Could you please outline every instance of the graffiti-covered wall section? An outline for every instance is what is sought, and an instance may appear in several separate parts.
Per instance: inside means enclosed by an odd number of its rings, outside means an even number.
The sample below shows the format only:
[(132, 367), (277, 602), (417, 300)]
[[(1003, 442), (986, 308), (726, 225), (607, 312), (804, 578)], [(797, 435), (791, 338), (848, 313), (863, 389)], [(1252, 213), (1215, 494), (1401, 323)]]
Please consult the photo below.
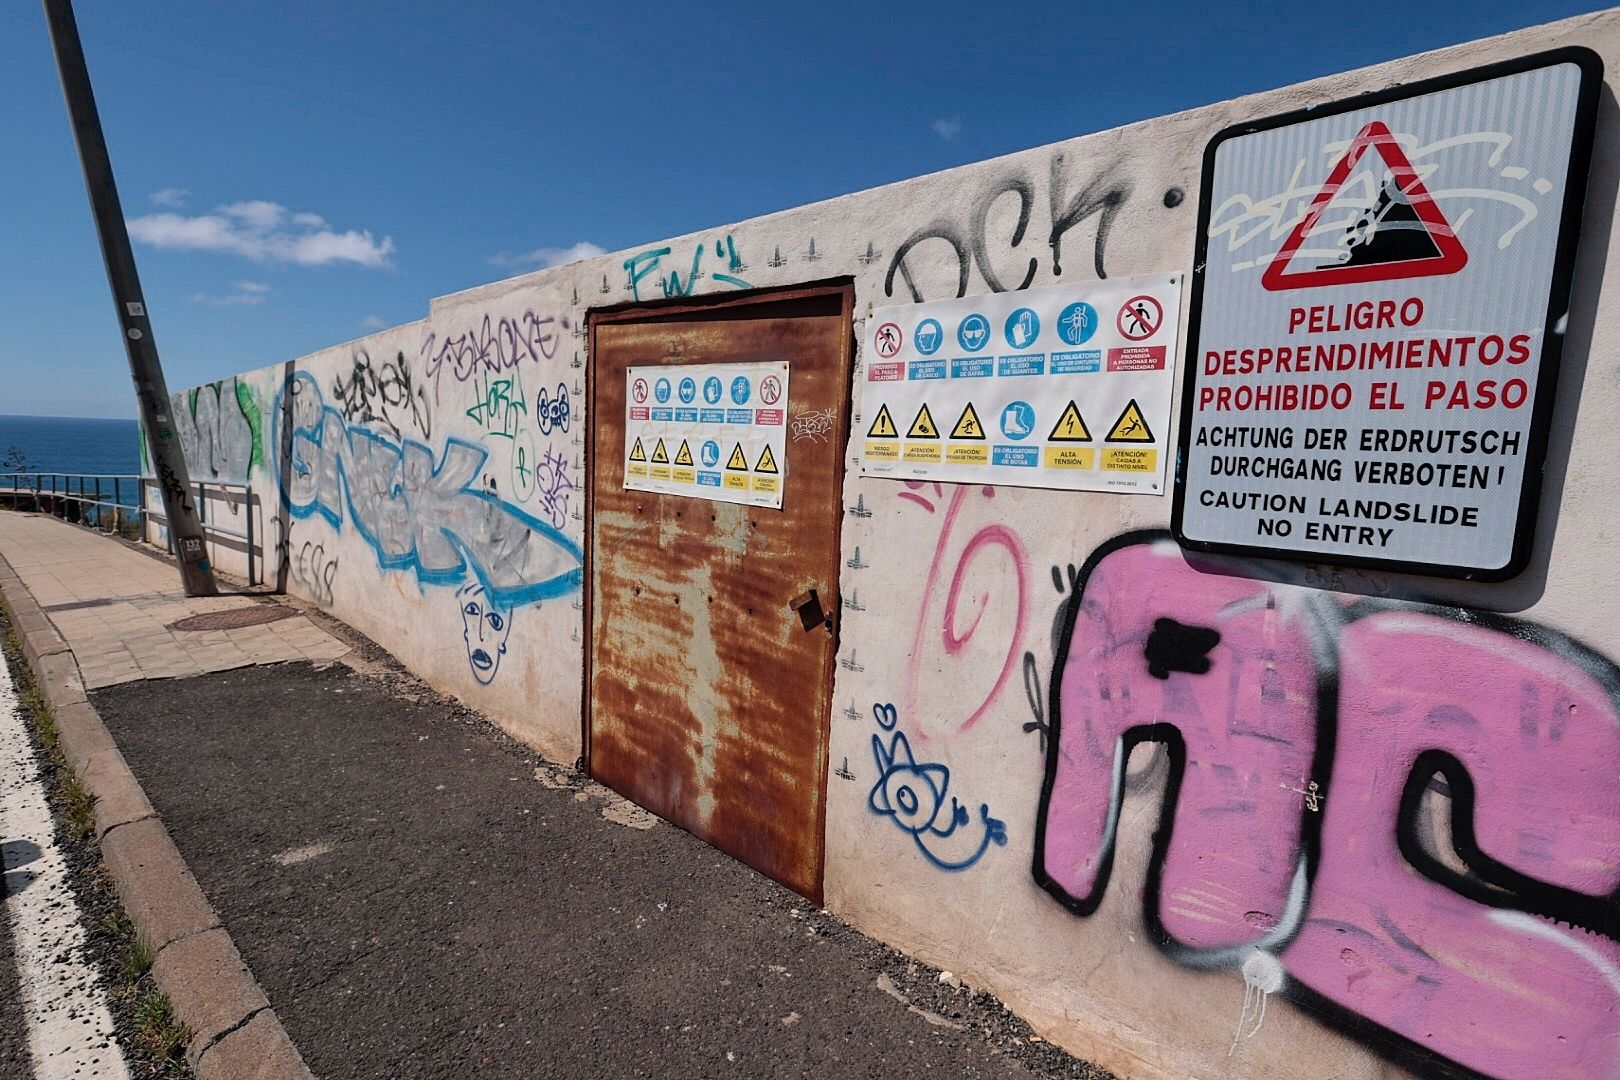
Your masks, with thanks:
[[(205, 489), (207, 522), (245, 535), (251, 497), (257, 578), (319, 604), (385, 646), (414, 671), (483, 710), (521, 738), (560, 761), (579, 756), (583, 440), (577, 409), (583, 379), (573, 318), (518, 295), (496, 305), (440, 309), (435, 318), (176, 395), (171, 402), (195, 483), (251, 486)], [(209, 546), (216, 565), (243, 577), (248, 571), (246, 544), (223, 536)]]
[(273, 570), (289, 590), (313, 600), (383, 644), (414, 671), (477, 706), (540, 750), (564, 761), (578, 756), (581, 547), (581, 444), (573, 405), (581, 372), (568, 364), (571, 320), (519, 296), (493, 308), (443, 309), (434, 318), (312, 356), (283, 369), (270, 369), (270, 435), (278, 467), (266, 470), (265, 489), (275, 493), (270, 528)]
[[(1605, 87), (1531, 570), (1500, 586), (1186, 555), (1168, 536), (1169, 496), (860, 478), (858, 441), (878, 422), (866, 406), (868, 314), (900, 304), (1191, 270), (1202, 151), (1224, 126), (1562, 45), (1585, 45), (1620, 70), (1620, 16), (1610, 11), (1144, 123), (502, 282), (433, 302), (427, 320), (179, 396), (193, 475), (249, 476), (262, 501), (271, 576), (367, 633), (422, 675), (561, 762), (580, 755), (587, 315), (592, 308), (846, 278), (855, 282), (857, 356), (850, 412), (826, 807), (826, 904), (864, 929), (997, 993), (1049, 1037), (1130, 1077), (1589, 1077), (1620, 1071), (1620, 619), (1609, 482), (1620, 447), (1620, 306), (1602, 287), (1620, 272), (1612, 231), (1618, 169), (1613, 93)], [(1538, 178), (1492, 130), (1401, 144), (1414, 169), (1451, 203), (1462, 243), (1512, 245), (1511, 215), (1556, 214)], [(1316, 190), (1302, 179), (1293, 191), (1253, 193), (1212, 218), (1210, 243), (1276, 251)], [(1444, 169), (1460, 154), (1494, 163), (1493, 184), (1447, 192)], [(843, 417), (797, 416), (788, 438), (832, 438)], [(1174, 462), (1176, 425), (1152, 417), (1157, 449)]]

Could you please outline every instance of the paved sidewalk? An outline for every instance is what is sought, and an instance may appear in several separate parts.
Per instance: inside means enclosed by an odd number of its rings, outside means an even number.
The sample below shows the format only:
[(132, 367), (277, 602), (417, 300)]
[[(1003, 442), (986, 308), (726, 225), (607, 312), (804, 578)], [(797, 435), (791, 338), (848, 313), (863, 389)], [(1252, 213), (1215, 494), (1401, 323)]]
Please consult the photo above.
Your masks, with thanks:
[(73, 650), (88, 690), (139, 679), (183, 677), (252, 665), (301, 660), (331, 661), (349, 649), (301, 615), (263, 624), (233, 629), (189, 631), (169, 629), (170, 625), (189, 616), (252, 607), (265, 601), (245, 595), (187, 599), (183, 594), (175, 567), (95, 532), (43, 515), (4, 511), (0, 513), (0, 551)]

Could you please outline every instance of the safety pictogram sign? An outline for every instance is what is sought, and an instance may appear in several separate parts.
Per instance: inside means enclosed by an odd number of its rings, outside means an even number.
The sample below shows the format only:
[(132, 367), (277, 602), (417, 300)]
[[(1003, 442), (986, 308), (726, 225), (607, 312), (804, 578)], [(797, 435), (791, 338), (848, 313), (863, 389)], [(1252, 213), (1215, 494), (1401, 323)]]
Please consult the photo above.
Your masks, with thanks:
[(882, 405), (868, 432), (868, 438), (898, 438), (898, 432), (887, 405)]
[(874, 337), (875, 346), (879, 356), (886, 359), (894, 357), (900, 350), (904, 336), (900, 327), (895, 322), (886, 322), (879, 326)]
[[(1572, 310), (1572, 288), (1603, 76), (1602, 60), (1589, 49), (1568, 46), (1272, 117), (1243, 117), (1211, 139), (1205, 151), (1171, 517), (1173, 534), (1188, 549), (1387, 571), (1501, 582), (1523, 571), (1533, 547), (1565, 329), (1592, 315)], [(1123, 472), (1156, 467), (1157, 445), (1120, 441), (1100, 448), (1101, 466)], [(1159, 433), (1159, 415), (1144, 398), (1144, 412)]]
[(950, 438), (965, 440), (984, 440), (986, 436), (984, 429), (973, 403), (970, 401), (963, 410), (952, 430)]
[[(1167, 456), (1158, 442), (1170, 421), (1183, 278), (1168, 272), (881, 308), (868, 314), (865, 350), (869, 360), (861, 387), (864, 438), (858, 440), (862, 475), (895, 479), (1145, 494), (1164, 493)], [(877, 331), (891, 324), (906, 330), (892, 359), (883, 357)], [(1136, 422), (1123, 442), (1106, 444), (1107, 424), (1135, 403), (1122, 429)]]
[[(1272, 291), (1320, 286), (1363, 283), (1456, 273), (1469, 261), (1464, 247), (1385, 122), (1370, 121), (1353, 141), (1263, 274), (1262, 287)], [(1319, 250), (1307, 259), (1300, 250), (1330, 206), (1345, 202), (1347, 180), (1370, 149), (1386, 166), (1390, 176), (1380, 179), (1371, 195), (1362, 189), (1344, 239), (1344, 247), (1325, 257)]]
[[(787, 494), (789, 428), (784, 422), (791, 399), (789, 364), (778, 360), (660, 365), (626, 367), (623, 453), (625, 490), (781, 509)], [(650, 399), (645, 406), (636, 404), (638, 395)], [(759, 462), (760, 473), (749, 468), (749, 461)]]
[[(1092, 437), (1075, 401), (1071, 399), (1063, 411), (1048, 437), (1050, 442), (1090, 442)], [(1133, 398), (1132, 405), (1136, 404)]]
[(925, 402), (917, 413), (906, 435), (907, 439), (936, 439), (940, 438), (939, 431)]
[(1122, 304), (1116, 317), (1117, 328), (1122, 336), (1131, 341), (1140, 341), (1151, 337), (1163, 325), (1164, 311), (1157, 298), (1151, 295), (1137, 295)]
[(1156, 441), (1136, 400), (1132, 399), (1126, 406), (1110, 430), (1106, 438), (1108, 442), (1134, 442), (1151, 443)]

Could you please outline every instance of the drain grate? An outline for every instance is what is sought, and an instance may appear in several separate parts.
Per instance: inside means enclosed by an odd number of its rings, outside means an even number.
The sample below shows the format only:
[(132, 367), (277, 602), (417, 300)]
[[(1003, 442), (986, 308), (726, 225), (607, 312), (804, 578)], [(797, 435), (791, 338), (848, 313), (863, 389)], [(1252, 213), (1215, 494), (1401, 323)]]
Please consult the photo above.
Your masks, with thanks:
[(272, 604), (233, 609), (190, 616), (167, 625), (167, 629), (174, 631), (200, 631), (234, 629), (264, 624), (292, 617), (298, 613), (294, 609)]

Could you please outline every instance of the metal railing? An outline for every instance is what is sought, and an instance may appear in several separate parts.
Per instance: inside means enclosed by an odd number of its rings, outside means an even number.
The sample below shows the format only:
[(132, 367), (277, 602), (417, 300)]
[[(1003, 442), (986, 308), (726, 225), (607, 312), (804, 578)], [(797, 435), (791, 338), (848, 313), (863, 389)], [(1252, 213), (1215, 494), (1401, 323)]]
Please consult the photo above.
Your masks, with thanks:
[(38, 511), (110, 532), (122, 534), (125, 524), (133, 523), (138, 530), (144, 526), (145, 519), (141, 496), (141, 477), (131, 475), (62, 473), (58, 472), (18, 472), (0, 475), (0, 502), (16, 507), (27, 501)]
[[(257, 575), (256, 544), (254, 534), (254, 508), (253, 489), (250, 484), (236, 484), (220, 482), (194, 482), (190, 485), (196, 493), (195, 504), (205, 536), (210, 542), (222, 537), (240, 541), (245, 551), (247, 567), (247, 583), (250, 587), (260, 584)], [(231, 506), (234, 502), (228, 493), (239, 492), (244, 511), (244, 530), (238, 531), (211, 523), (208, 518), (209, 500), (206, 493), (213, 489), (226, 497), (220, 500)], [(146, 508), (145, 493), (148, 487), (156, 488), (158, 482), (156, 477), (141, 477), (141, 491), (144, 521), (163, 524), (168, 553), (173, 554), (172, 532), (167, 528), (168, 519), (162, 508)]]
[[(22, 510), (25, 504), (33, 510), (113, 534), (126, 535), (126, 527), (133, 525), (137, 539), (146, 540), (148, 524), (163, 524), (169, 552), (174, 553), (164, 510), (147, 506), (146, 491), (158, 483), (155, 477), (103, 474), (82, 474), (40, 471), (0, 474), (0, 505)], [(254, 529), (254, 502), (252, 485), (195, 481), (191, 486), (205, 534), (211, 542), (223, 538), (240, 542), (246, 553), (248, 585), (259, 585), (257, 570), (259, 561)], [(236, 530), (208, 521), (209, 490), (217, 491), (227, 505), (234, 505), (236, 492), (245, 510), (243, 530)]]

